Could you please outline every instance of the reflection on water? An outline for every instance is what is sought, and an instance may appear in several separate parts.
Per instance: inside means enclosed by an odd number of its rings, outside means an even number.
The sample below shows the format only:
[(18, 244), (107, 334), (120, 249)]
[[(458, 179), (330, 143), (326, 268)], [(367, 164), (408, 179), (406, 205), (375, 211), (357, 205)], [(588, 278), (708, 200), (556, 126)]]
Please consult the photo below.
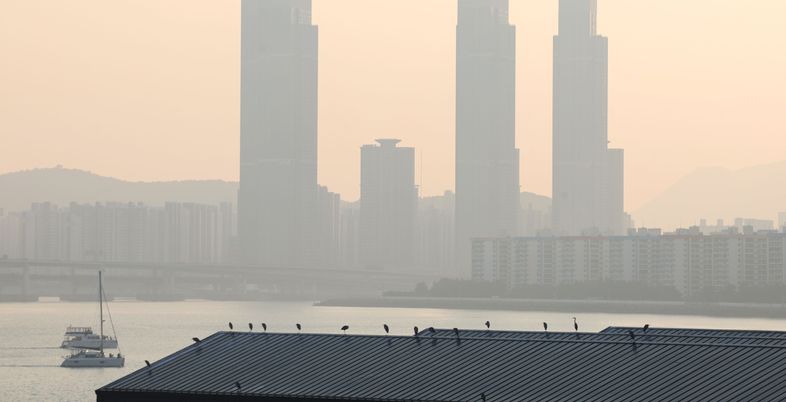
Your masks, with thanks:
[[(315, 307), (308, 303), (290, 302), (194, 302), (169, 303), (115, 302), (111, 307), (122, 352), (127, 356), (125, 369), (67, 369), (58, 367), (66, 351), (57, 348), (68, 324), (97, 326), (97, 306), (93, 303), (52, 303), (0, 304), (0, 399), (12, 401), (95, 401), (93, 390), (143, 366), (145, 359), (154, 361), (191, 343), (191, 337), (203, 338), (216, 331), (228, 329), (228, 322), (234, 322), (235, 329), (246, 330), (250, 321), (258, 331), (264, 321), (273, 332), (296, 332), (295, 323), (301, 323), (304, 332), (341, 333), (341, 325), (350, 325), (350, 333), (384, 334), (383, 324), (388, 324), (392, 334), (411, 335), (413, 327), (483, 328), (486, 320), (490, 321), (493, 329), (541, 330), (543, 321), (549, 322), (549, 329), (555, 331), (573, 331), (573, 314), (556, 313), (464, 310)], [(786, 320), (649, 315), (584, 314), (578, 316), (582, 331), (597, 331), (611, 325), (638, 326), (646, 323), (660, 327), (693, 327), (786, 330)]]

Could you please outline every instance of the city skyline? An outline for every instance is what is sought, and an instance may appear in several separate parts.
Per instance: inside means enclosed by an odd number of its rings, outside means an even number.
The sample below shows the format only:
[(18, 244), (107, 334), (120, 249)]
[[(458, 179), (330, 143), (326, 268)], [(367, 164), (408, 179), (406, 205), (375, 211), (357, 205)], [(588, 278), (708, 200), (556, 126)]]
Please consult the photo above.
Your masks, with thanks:
[[(78, 17), (56, 4), (41, 10), (35, 3), (16, 3), (6, 26), (26, 32), (16, 21), (36, 10), (44, 22), (55, 16), (83, 21), (86, 29), (64, 34), (70, 42), (53, 41), (62, 49), (52, 54), (45, 43), (27, 43), (24, 35), (8, 49), (13, 61), (2, 68), (17, 80), (6, 85), (13, 98), (25, 101), (4, 105), (3, 133), (25, 133), (2, 137), (12, 147), (23, 150), (31, 146), (19, 141), (52, 141), (52, 149), (11, 154), (0, 163), (0, 170), (9, 171), (60, 163), (130, 179), (201, 178), (237, 179), (236, 139), (232, 139), (237, 74), (230, 71), (237, 62), (233, 54), (239, 46), (235, 9), (221, 10), (205, 3), (192, 3), (180, 22), (182, 31), (155, 35), (160, 44), (151, 43), (147, 32), (139, 32), (134, 38), (114, 37), (112, 27), (102, 26), (86, 9), (92, 2), (76, 2), (72, 8), (82, 13)], [(786, 64), (782, 55), (763, 50), (778, 47), (784, 35), (774, 35), (776, 17), (783, 14), (783, 3), (762, 1), (751, 4), (712, 3), (717, 22), (705, 19), (701, 11), (709, 5), (681, 4), (679, 17), (668, 13), (677, 3), (661, 3), (647, 10), (647, 19), (639, 6), (606, 0), (599, 23), (604, 34), (615, 39), (610, 57), (611, 79), (610, 129), (615, 139), (614, 146), (628, 150), (628, 208), (632, 211), (694, 167), (710, 165), (747, 166), (780, 159), (777, 133), (784, 127), (774, 111), (784, 95), (783, 78), (772, 74)], [(370, 120), (382, 117), (354, 100), (361, 93), (374, 104), (383, 97), (399, 105), (383, 124), (395, 123), (389, 135), (400, 137), (423, 152), (424, 169), (417, 174), (425, 196), (452, 188), (452, 157), (435, 152), (436, 143), (451, 143), (450, 77), (437, 79), (439, 90), (428, 84), (422, 91), (427, 108), (434, 107), (430, 123), (406, 105), (411, 88), (390, 92), (390, 88), (416, 76), (450, 75), (450, 40), (455, 28), (454, 1), (420, 6), (423, 14), (411, 21), (423, 44), (411, 41), (407, 33), (395, 38), (386, 34), (413, 6), (409, 2), (375, 3), (387, 18), (374, 22), (350, 17), (351, 1), (315, 2), (314, 19), (322, 25), (323, 46), (332, 46), (323, 61), (321, 81), (322, 113), (337, 117), (320, 121), (322, 144), (320, 151), (321, 182), (348, 199), (357, 199), (359, 170), (346, 155), (371, 138), (358, 139)], [(556, 4), (528, 5), (511, 4), (511, 22), (519, 26), (519, 93), (517, 142), (522, 151), (522, 183), (524, 190), (549, 195), (549, 158), (548, 101), (551, 35), (556, 33)], [(166, 105), (181, 104), (172, 118), (149, 114), (140, 100), (149, 98), (121, 83), (127, 79), (123, 70), (113, 64), (117, 57), (98, 61), (113, 67), (91, 75), (91, 81), (78, 69), (103, 42), (85, 36), (98, 26), (107, 29), (106, 37), (137, 46), (122, 46), (128, 57), (149, 54), (180, 43), (180, 51), (159, 59), (154, 67), (164, 69), (141, 84), (152, 82), (187, 60), (194, 60), (196, 43), (207, 63), (199, 63), (180, 80), (144, 93), (159, 96)], [(389, 54), (371, 70), (364, 60), (341, 68), (358, 76), (356, 85), (345, 80), (336, 68), (336, 60), (365, 43), (366, 39), (347, 40), (348, 30), (367, 32), (368, 40), (380, 39), (378, 48), (366, 48), (371, 55)], [(709, 57), (697, 59), (687, 51), (704, 42), (703, 55), (719, 54), (720, 49), (762, 59), (754, 63), (729, 63), (709, 69)], [(63, 56), (46, 64), (74, 74), (47, 90), (52, 99), (37, 98), (51, 81), (32, 60), (46, 60), (57, 53)], [(170, 19), (169, 8), (140, 5), (123, 11), (150, 14), (152, 33)], [(147, 153), (144, 167), (119, 154), (109, 160), (97, 155), (118, 148)], [(171, 164), (172, 152), (150, 146), (172, 142), (189, 145), (189, 156), (178, 152), (176, 164)], [(359, 92), (357, 85), (383, 73), (395, 72), (375, 90)], [(84, 113), (98, 97), (113, 109), (87, 119)], [(665, 166), (656, 161), (677, 144), (690, 151), (688, 155), (677, 155)], [(84, 96), (70, 106), (58, 103), (75, 88), (85, 88)], [(413, 57), (423, 58), (419, 66), (402, 62), (400, 50), (405, 43)], [(195, 102), (177, 102), (171, 90), (187, 83), (192, 89), (180, 92)], [(349, 108), (338, 108), (336, 85), (343, 82)], [(657, 32), (647, 20), (664, 20), (669, 15), (669, 29)], [(723, 76), (730, 87), (721, 94), (709, 83)], [(734, 34), (722, 29), (720, 23), (739, 15)], [(699, 34), (688, 29), (690, 18), (701, 20), (703, 31)], [(668, 63), (678, 56), (686, 69), (677, 71)], [(733, 139), (729, 132), (745, 130), (746, 142)], [(121, 127), (107, 124), (107, 117), (129, 122)], [(147, 115), (162, 124), (139, 126)], [(679, 96), (663, 98), (679, 82)], [(30, 119), (32, 110), (43, 110), (43, 119)], [(212, 33), (210, 41), (197, 35), (196, 29)], [(145, 72), (147, 67), (142, 57), (133, 65)], [(642, 84), (642, 77), (648, 76), (659, 88)], [(117, 5), (106, 5), (97, 9), (102, 15)], [(643, 54), (651, 54), (648, 64), (639, 63)], [(124, 77), (106, 87), (108, 77)], [(686, 105), (701, 105), (686, 115)], [(32, 66), (27, 72), (17, 69), (21, 64)], [(185, 117), (205, 114), (191, 123)], [(185, 132), (196, 134), (185, 143)], [(345, 119), (351, 111), (358, 120)], [(148, 107), (162, 105), (153, 99)], [(673, 125), (684, 116), (683, 125)], [(762, 17), (753, 25), (752, 16)], [(142, 119), (127, 120), (132, 114)]]
[[(126, 401), (140, 399), (377, 401), (382, 400), (491, 401), (619, 399), (784, 400), (786, 335), (786, 121), (781, 110), (786, 101), (786, 3), (782, 0), (278, 0), (4, 0), (0, 20), (0, 207), (0, 320), (5, 330), (0, 341), (0, 396), (14, 401), (65, 400)], [(580, 357), (554, 371), (542, 369), (568, 356)], [(443, 362), (438, 371), (419, 362)]]

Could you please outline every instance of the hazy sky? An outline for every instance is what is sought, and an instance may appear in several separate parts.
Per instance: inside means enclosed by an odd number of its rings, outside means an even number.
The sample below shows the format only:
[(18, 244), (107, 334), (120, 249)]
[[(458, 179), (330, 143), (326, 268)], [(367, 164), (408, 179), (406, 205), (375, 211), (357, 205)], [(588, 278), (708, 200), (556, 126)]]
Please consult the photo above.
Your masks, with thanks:
[[(236, 180), (238, 176), (239, 112), (239, 0), (0, 0), (0, 172), (61, 164), (131, 180), (214, 178)], [(610, 39), (610, 146), (626, 148), (626, 209), (634, 210), (684, 174), (700, 166), (742, 167), (786, 158), (786, 0), (599, 0), (599, 30)], [(453, 187), (454, 135), (454, 76), (456, 0), (314, 0), (314, 20), (320, 27), (320, 182), (350, 200), (359, 194), (359, 147), (379, 137), (398, 137), (421, 154), (423, 193), (436, 194)], [(557, 0), (511, 0), (511, 22), (518, 26), (518, 109), (517, 146), (522, 149), (522, 189), (548, 195), (551, 191), (551, 89), (552, 37), (556, 32)]]

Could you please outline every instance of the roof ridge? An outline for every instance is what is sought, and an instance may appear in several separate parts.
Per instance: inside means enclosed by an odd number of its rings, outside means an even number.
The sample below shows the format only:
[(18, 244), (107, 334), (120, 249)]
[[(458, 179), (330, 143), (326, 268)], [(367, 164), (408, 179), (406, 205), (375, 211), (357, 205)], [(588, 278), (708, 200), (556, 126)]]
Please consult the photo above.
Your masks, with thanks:
[[(274, 336), (326, 337), (343, 339), (362, 338), (397, 339), (430, 340), (463, 341), (486, 341), (519, 342), (564, 343), (591, 344), (614, 344), (666, 346), (692, 346), (726, 348), (751, 348), (774, 349), (786, 349), (786, 344), (780, 345), (750, 344), (718, 343), (688, 342), (664, 342), (640, 340), (620, 340), (566, 339), (549, 339), (549, 337), (515, 338), (484, 337), (470, 336), (437, 336), (431, 335), (427, 336), (383, 335), (346, 334), (306, 333), (262, 332), (263, 333), (222, 331), (213, 335)], [(627, 336), (624, 334), (579, 333), (577, 335), (598, 336)], [(550, 332), (549, 335), (576, 335), (577, 333), (563, 332)], [(653, 335), (637, 334), (643, 338)], [(191, 345), (188, 349), (196, 345)]]

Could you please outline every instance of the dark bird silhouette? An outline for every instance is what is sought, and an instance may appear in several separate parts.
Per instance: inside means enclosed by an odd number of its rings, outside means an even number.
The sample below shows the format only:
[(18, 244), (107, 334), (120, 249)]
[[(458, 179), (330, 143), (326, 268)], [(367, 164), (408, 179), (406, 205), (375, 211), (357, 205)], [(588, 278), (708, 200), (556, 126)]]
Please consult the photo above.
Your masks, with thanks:
[(238, 380), (238, 382), (234, 382), (236, 383), (234, 384), (239, 392), (240, 389), (241, 391), (241, 384)]
[(386, 334), (389, 334), (389, 326), (387, 324), (383, 324), (383, 327)]
[(575, 317), (573, 317), (574, 330), (577, 332), (578, 332), (579, 326), (577, 322), (577, 318)]
[(636, 338), (634, 331), (630, 330), (628, 330), (628, 332), (629, 336), (635, 344)]
[(485, 393), (481, 393), (480, 398), (482, 399), (480, 400), (484, 402), (486, 401), (486, 397)]
[(152, 367), (151, 366), (150, 362), (148, 360), (144, 360), (145, 363), (148, 368)]
[(453, 331), (456, 337), (458, 338), (459, 336), (459, 329), (457, 328), (453, 328)]
[(418, 336), (419, 332), (419, 329), (416, 325), (414, 328), (414, 335), (417, 336)]
[(485, 324), (486, 328), (489, 329), (490, 329), (491, 324), (490, 321), (486, 321)]
[(346, 333), (346, 332), (349, 328), (349, 326), (347, 325), (345, 325), (341, 327), (341, 329), (344, 333), (345, 335)]
[(302, 327), (300, 323), (297, 323), (296, 326), (297, 330), (300, 331), (301, 331)]
[(248, 323), (249, 329), (251, 331), (253, 331), (253, 325), (252, 323)]
[(432, 335), (435, 335), (436, 333), (436, 331), (434, 327), (429, 327), (428, 330)]
[(232, 322), (229, 322), (228, 327), (229, 325), (230, 330), (234, 330), (232, 329), (234, 328)]
[(548, 324), (547, 322), (543, 322), (543, 325), (544, 331), (548, 331)]
[(644, 335), (645, 334), (646, 334), (650, 326), (648, 325), (650, 324), (645, 324), (643, 328)]
[(196, 343), (198, 343), (202, 341), (199, 338), (195, 337), (193, 337), (192, 340)]
[(261, 325), (264, 331), (266, 332), (267, 330), (267, 324), (265, 323), (261, 323)]

